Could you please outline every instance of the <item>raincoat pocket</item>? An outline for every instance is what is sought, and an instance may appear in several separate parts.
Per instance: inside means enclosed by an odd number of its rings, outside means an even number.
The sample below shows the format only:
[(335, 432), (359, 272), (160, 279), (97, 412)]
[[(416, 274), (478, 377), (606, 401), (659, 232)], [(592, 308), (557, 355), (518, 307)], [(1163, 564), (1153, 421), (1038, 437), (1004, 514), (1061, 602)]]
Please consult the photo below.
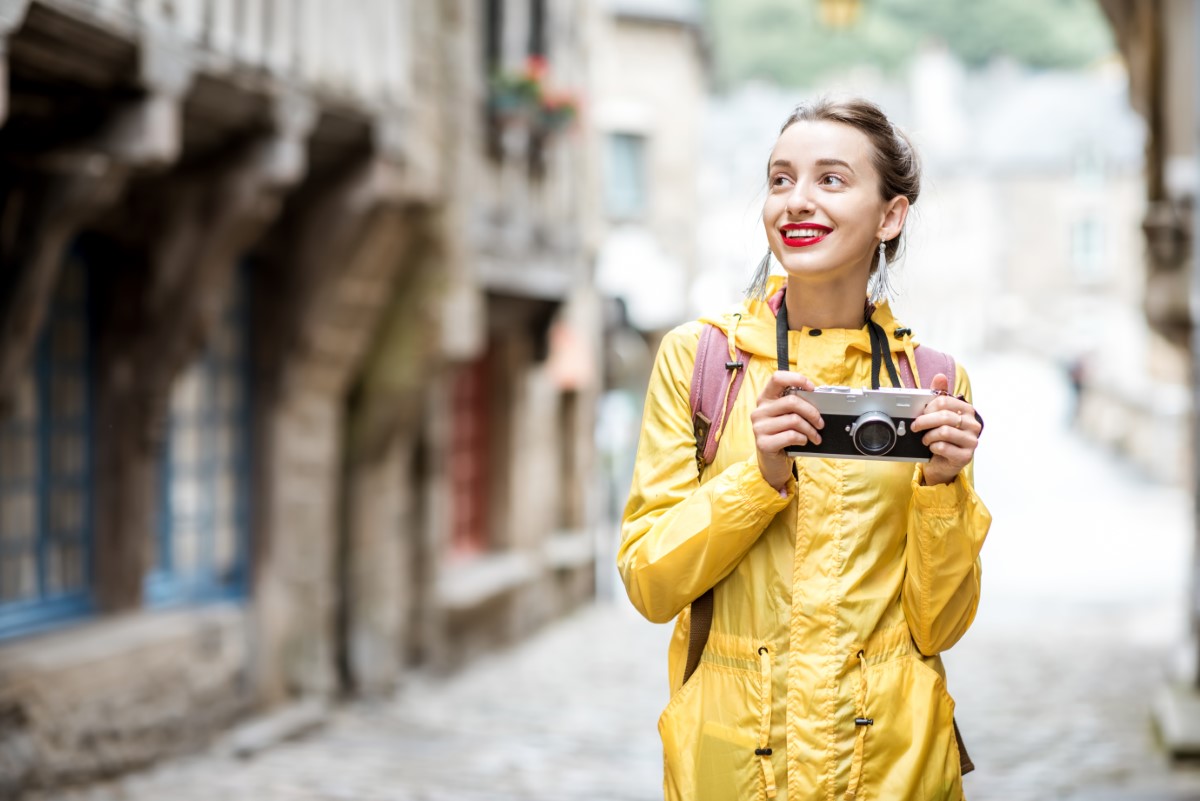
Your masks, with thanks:
[(761, 757), (755, 753), (759, 746), (763, 707), (759, 664), (753, 650), (743, 655), (729, 656), (714, 648), (715, 653), (706, 652), (694, 674), (673, 696), (658, 722), (664, 749), (664, 788), (666, 801), (757, 801), (765, 798), (765, 781)]
[(918, 655), (912, 654), (867, 668), (867, 707), (872, 722), (865, 735), (860, 799), (910, 799), (914, 801), (962, 801), (962, 792), (958, 750), (953, 731), (954, 704), (939, 673), (924, 663)]
[(706, 721), (702, 728), (696, 763), (696, 801), (730, 801), (734, 799), (761, 799), (759, 761), (753, 756), (757, 745), (757, 737), (742, 730), (722, 725), (713, 721)]

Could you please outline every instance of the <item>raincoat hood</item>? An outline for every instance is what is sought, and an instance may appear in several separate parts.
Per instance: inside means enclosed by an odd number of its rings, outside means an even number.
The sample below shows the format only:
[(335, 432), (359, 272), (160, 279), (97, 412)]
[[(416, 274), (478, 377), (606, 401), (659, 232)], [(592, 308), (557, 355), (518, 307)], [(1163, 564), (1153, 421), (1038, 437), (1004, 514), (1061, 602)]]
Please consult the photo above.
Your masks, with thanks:
[[(738, 306), (721, 314), (701, 317), (699, 322), (713, 325), (724, 331), (732, 349), (740, 349), (748, 353), (774, 360), (776, 356), (776, 313), (786, 281), (785, 276), (770, 276), (765, 300), (751, 298), (745, 300)], [(905, 352), (920, 343), (910, 335), (909, 329), (896, 319), (886, 299), (876, 304), (869, 317), (886, 333), (889, 350), (895, 353)], [(844, 329), (846, 347), (870, 356), (871, 340), (867, 329), (864, 325), (856, 330)], [(789, 330), (791, 363), (796, 364), (795, 347), (811, 329)]]

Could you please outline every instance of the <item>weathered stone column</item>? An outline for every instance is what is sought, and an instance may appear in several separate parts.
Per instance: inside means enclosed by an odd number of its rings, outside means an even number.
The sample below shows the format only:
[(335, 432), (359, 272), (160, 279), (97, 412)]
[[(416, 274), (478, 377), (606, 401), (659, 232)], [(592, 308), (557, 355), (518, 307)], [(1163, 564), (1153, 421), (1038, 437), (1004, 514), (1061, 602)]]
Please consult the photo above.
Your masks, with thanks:
[(345, 511), (340, 557), (342, 598), (339, 630), (346, 680), (357, 693), (378, 694), (391, 690), (406, 662), (424, 650), (416, 618), (427, 613), (428, 586), (434, 573), (424, 562), (427, 553), (422, 540), (426, 515), (421, 454), (427, 454), (428, 436), (422, 423), (439, 343), (429, 333), (438, 329), (436, 296), (443, 279), (440, 272), (442, 252), (431, 242), (438, 232), (431, 215), (412, 215), (408, 222), (411, 232), (400, 277), (348, 404), (344, 483)]
[(377, 323), (392, 296), (394, 279), (401, 268), (408, 230), (405, 206), (412, 196), (404, 171), (375, 155), (366, 155), (330, 182), (313, 188), (298, 201), (278, 231), (258, 282), (276, 296), (271, 320), (265, 321), (261, 401), (262, 436), (259, 444), (261, 483), (255, 562), (256, 618), (261, 647), (258, 674), (260, 696), (270, 704), (294, 693), (326, 695), (337, 690), (337, 612), (339, 604), (339, 535), (345, 519), (342, 486), (345, 396), (375, 333)]

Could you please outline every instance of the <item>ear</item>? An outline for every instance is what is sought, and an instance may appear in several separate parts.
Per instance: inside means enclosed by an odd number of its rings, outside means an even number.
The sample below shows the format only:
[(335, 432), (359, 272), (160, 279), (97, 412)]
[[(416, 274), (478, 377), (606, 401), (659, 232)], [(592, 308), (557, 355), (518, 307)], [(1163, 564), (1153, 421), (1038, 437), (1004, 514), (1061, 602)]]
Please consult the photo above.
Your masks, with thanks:
[(908, 198), (902, 195), (898, 195), (886, 204), (880, 227), (877, 232), (877, 238), (885, 241), (889, 241), (899, 235), (903, 228), (910, 206)]

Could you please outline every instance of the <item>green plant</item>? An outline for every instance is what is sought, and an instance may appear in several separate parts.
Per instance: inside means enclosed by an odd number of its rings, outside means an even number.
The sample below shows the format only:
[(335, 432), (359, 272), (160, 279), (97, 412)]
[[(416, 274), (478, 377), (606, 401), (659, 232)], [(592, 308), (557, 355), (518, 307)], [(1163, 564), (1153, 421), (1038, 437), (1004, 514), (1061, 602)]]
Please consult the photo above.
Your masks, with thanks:
[(561, 130), (571, 123), (578, 114), (579, 104), (574, 93), (564, 90), (552, 90), (548, 88), (548, 65), (544, 56), (529, 56), (522, 69), (516, 72), (497, 72), (491, 80), (489, 90), (489, 108), (495, 119), (502, 124), (511, 123), (529, 124), (536, 132), (548, 134)]

